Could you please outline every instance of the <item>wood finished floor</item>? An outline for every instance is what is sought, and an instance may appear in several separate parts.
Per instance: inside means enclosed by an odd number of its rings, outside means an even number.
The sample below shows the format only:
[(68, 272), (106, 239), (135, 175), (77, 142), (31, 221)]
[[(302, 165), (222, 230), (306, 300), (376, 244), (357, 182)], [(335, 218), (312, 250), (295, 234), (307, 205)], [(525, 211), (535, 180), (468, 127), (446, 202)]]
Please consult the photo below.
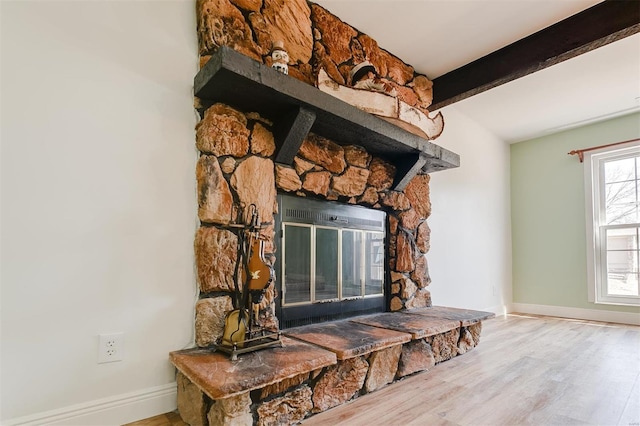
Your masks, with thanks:
[[(580, 425), (640, 425), (640, 327), (513, 314), (484, 322), (480, 345), (468, 353), (436, 366), (429, 371), (417, 374), (339, 407), (316, 415), (303, 422), (304, 426), (323, 425), (373, 426), (378, 425)], [(178, 419), (159, 416), (130, 425), (141, 426), (169, 426), (184, 425)]]

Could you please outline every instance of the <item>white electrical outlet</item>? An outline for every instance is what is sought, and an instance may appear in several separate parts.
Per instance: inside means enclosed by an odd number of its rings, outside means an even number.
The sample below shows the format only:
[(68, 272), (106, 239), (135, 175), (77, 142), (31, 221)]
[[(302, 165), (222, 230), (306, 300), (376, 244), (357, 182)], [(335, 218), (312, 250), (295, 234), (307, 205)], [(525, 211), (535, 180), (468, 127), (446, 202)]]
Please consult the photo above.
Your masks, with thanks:
[(111, 334), (99, 334), (98, 357), (98, 363), (106, 363), (119, 361), (123, 361), (124, 351), (123, 343), (124, 339), (124, 333), (115, 333)]

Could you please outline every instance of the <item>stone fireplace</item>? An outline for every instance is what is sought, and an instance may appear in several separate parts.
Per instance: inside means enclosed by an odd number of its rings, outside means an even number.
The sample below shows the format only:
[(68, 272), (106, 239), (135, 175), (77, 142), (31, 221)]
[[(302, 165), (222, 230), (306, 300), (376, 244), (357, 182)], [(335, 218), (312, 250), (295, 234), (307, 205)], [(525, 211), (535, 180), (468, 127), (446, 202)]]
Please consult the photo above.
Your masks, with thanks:
[[(196, 234), (195, 250), (201, 297), (196, 306), (196, 340), (199, 346), (208, 346), (221, 336), (221, 318), (232, 308), (233, 276), (236, 261), (237, 239), (232, 231), (225, 229), (235, 215), (234, 205), (245, 206), (256, 203), (262, 223), (268, 226), (261, 236), (265, 242), (265, 258), (272, 263), (277, 262), (275, 220), (277, 213), (277, 192), (300, 197), (329, 200), (376, 209), (386, 213), (386, 239), (385, 292), (388, 296), (386, 310), (392, 311), (431, 306), (430, 283), (426, 255), (429, 249), (429, 229), (426, 219), (431, 211), (428, 174), (416, 174), (403, 191), (392, 190), (396, 168), (383, 158), (376, 157), (356, 145), (342, 146), (328, 139), (312, 134), (305, 138), (291, 166), (276, 164), (272, 158), (276, 148), (270, 123), (259, 116), (241, 112), (227, 105), (215, 104), (207, 109), (197, 129), (197, 145), (202, 153), (196, 170), (199, 202), (199, 217), (203, 225)], [(259, 316), (266, 326), (275, 324), (275, 286), (268, 289)]]
[[(201, 296), (196, 306), (196, 341), (201, 348), (211, 345), (221, 336), (220, 319), (232, 308), (233, 276), (238, 238), (226, 227), (233, 222), (237, 210), (252, 204), (257, 205), (261, 222), (267, 227), (260, 235), (265, 243), (265, 259), (277, 268), (281, 261), (276, 250), (281, 230), (274, 228), (277, 217), (277, 194), (362, 206), (386, 213), (384, 310), (391, 311), (431, 306), (430, 283), (426, 254), (429, 249), (429, 227), (426, 221), (431, 212), (428, 171), (440, 170), (447, 154), (454, 159), (448, 167), (456, 166), (457, 156), (439, 147), (431, 162), (424, 160), (420, 151), (429, 151), (420, 146), (408, 154), (406, 145), (397, 151), (388, 146), (376, 146), (368, 135), (341, 135), (346, 126), (338, 122), (330, 130), (331, 120), (315, 119), (305, 132), (300, 116), (307, 110), (294, 111), (294, 115), (267, 96), (254, 96), (250, 90), (234, 89), (233, 84), (217, 86), (216, 98), (225, 102), (214, 102), (206, 95), (196, 100), (203, 117), (196, 130), (196, 145), (201, 154), (196, 170), (198, 190), (198, 215), (202, 225), (196, 236), (195, 246), (197, 273)], [(399, 100), (427, 112), (432, 93), (416, 83), (426, 79), (396, 57), (381, 49), (373, 39), (357, 31), (317, 5), (303, 1), (281, 2), (268, 0), (235, 2), (218, 0), (198, 2), (198, 31), (203, 64), (224, 44), (249, 57), (269, 65), (272, 38), (283, 40), (291, 58), (288, 79), (313, 85), (319, 70), (323, 70), (339, 83), (344, 84), (355, 65), (365, 60), (371, 63)], [(275, 285), (268, 290), (260, 308), (260, 320), (264, 326), (277, 326)], [(299, 142), (289, 143), (292, 134), (297, 132), (301, 121), (303, 130)], [(293, 129), (283, 129), (282, 121), (293, 121)]]
[[(196, 167), (199, 226), (194, 245), (200, 299), (196, 302), (195, 339), (198, 350), (172, 353), (172, 360), (178, 368), (179, 406), (182, 417), (191, 424), (217, 424), (289, 424), (326, 409), (469, 350), (478, 343), (482, 319), (492, 314), (432, 306), (427, 256), (430, 246), (429, 173), (459, 166), (459, 156), (431, 142), (442, 132), (442, 115), (430, 117), (428, 108), (432, 100), (430, 81), (368, 37), (316, 4), (300, 0), (197, 0), (198, 33), (202, 68), (195, 80), (196, 106), (202, 117), (196, 128), (196, 145), (201, 154)], [(275, 269), (275, 282), (268, 286), (257, 311), (257, 324), (267, 328), (284, 330), (283, 347), (249, 354), (235, 362), (211, 351), (223, 336), (225, 315), (237, 307), (238, 282), (233, 278), (238, 261), (238, 235), (234, 227), (249, 223), (248, 207), (256, 205), (265, 261)], [(288, 76), (271, 68), (270, 51), (275, 41), (282, 41), (289, 54)], [(369, 86), (356, 86), (354, 81), (363, 68), (369, 70)], [(304, 324), (344, 318), (352, 319), (297, 327)], [(352, 378), (345, 386), (336, 386), (346, 375)], [(372, 311), (380, 314), (352, 318)]]

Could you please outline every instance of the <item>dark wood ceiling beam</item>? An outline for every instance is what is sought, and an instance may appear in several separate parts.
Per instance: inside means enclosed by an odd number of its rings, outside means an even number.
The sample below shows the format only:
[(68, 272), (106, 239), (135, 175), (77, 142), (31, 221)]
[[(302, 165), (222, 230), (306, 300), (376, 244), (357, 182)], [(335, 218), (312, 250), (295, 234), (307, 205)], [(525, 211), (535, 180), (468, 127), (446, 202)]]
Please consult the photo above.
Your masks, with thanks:
[(440, 108), (561, 62), (636, 33), (640, 32), (640, 0), (607, 0), (596, 5), (470, 63), (434, 79), (434, 97), (430, 110), (434, 111)]

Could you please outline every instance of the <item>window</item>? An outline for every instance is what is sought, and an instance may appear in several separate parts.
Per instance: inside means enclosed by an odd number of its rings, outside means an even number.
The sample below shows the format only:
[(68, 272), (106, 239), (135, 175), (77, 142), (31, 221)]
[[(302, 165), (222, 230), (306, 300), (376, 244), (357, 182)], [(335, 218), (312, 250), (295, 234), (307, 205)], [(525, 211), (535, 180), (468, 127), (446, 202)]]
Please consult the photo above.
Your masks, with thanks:
[(585, 172), (587, 208), (587, 232), (589, 277), (589, 300), (596, 303), (627, 305), (640, 305), (639, 276), (640, 252), (639, 248), (640, 232), (640, 187), (639, 183), (640, 169), (640, 143), (636, 142), (621, 148), (600, 151), (585, 155)]

